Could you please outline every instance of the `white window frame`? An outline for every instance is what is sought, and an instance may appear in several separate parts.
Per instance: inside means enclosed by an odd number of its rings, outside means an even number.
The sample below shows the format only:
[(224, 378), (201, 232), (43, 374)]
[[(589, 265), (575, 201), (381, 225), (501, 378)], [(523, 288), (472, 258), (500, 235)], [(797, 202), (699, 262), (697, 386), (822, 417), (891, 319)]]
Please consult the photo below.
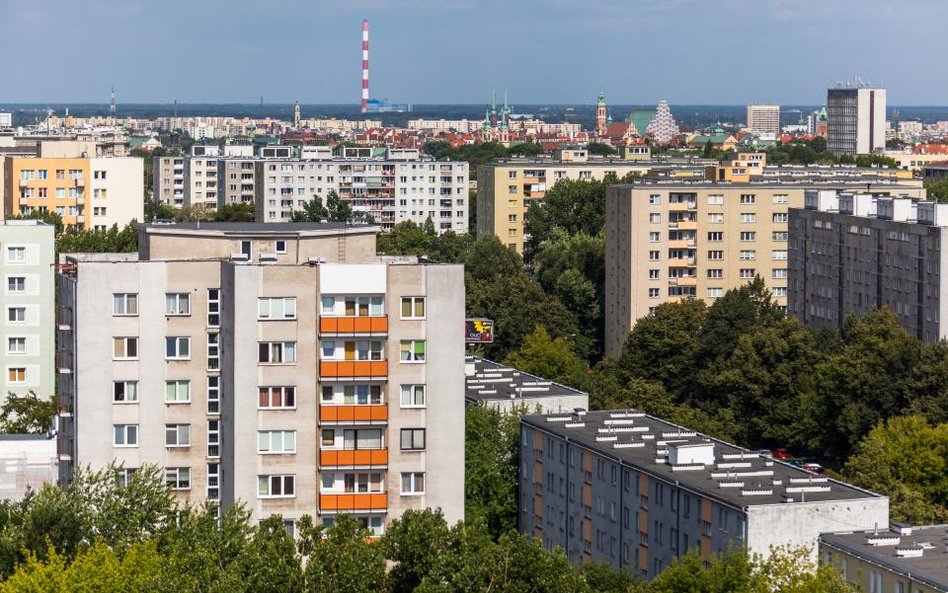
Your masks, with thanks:
[(425, 495), (425, 472), (401, 472), (401, 484), (400, 493), (402, 496)]
[(262, 321), (283, 320), (295, 320), (297, 317), (297, 301), (296, 297), (258, 297), (258, 320)]
[(274, 244), (275, 254), (287, 254), (287, 240), (276, 240)]
[[(422, 296), (402, 296), (400, 302), (400, 319), (425, 319), (427, 310), (426, 297)], [(409, 314), (407, 317), (404, 313), (404, 308), (406, 304), (409, 306)], [(418, 316), (418, 306), (421, 305), (421, 314)]]
[(165, 469), (165, 481), (167, 486), (174, 491), (187, 491), (191, 489), (191, 476), (189, 467), (170, 467)]
[[(268, 474), (266, 475), (258, 475), (258, 498), (262, 499), (283, 498), (296, 498), (295, 479), (295, 474)], [(274, 490), (279, 490), (280, 494), (273, 494)], [(290, 492), (286, 494), (288, 484)], [(275, 484), (279, 487), (274, 488)]]
[[(7, 354), (11, 356), (23, 356), (27, 354), (27, 336), (7, 336)], [(13, 347), (15, 343), (17, 347)]]
[[(191, 425), (186, 423), (167, 423), (165, 426), (165, 448), (186, 448), (191, 446)], [(173, 439), (171, 438), (173, 434)]]
[(138, 385), (138, 380), (121, 380), (119, 381), (113, 381), (113, 397), (112, 402), (115, 404), (136, 404), (139, 402)]
[[(113, 447), (120, 448), (135, 448), (139, 446), (139, 424), (113, 424)], [(121, 439), (119, 432), (121, 430)]]
[(18, 294), (26, 292), (26, 276), (12, 275), (7, 277), (7, 293), (12, 294)]
[(8, 245), (6, 252), (6, 263), (11, 264), (22, 264), (27, 262), (26, 256), (27, 248), (23, 245)]
[[(191, 350), (190, 337), (186, 336), (165, 336), (165, 360), (191, 360)], [(173, 344), (173, 353), (169, 354), (169, 349)], [(182, 345), (184, 345), (185, 354), (182, 354)]]
[[(427, 347), (426, 340), (422, 339), (415, 339), (411, 340), (400, 340), (399, 359), (400, 363), (415, 364), (425, 363), (427, 359)], [(416, 351), (416, 347), (419, 342), (422, 346), (421, 358), (418, 358), (418, 354)], [(408, 346), (407, 350), (403, 347), (407, 345)], [(404, 356), (407, 352), (408, 358)]]
[[(113, 336), (113, 360), (137, 360), (139, 357), (139, 340), (137, 336)], [(122, 341), (122, 355), (116, 356), (116, 352), (115, 348), (117, 339)], [(129, 355), (130, 348), (128, 344), (135, 343), (135, 355)]]
[[(165, 388), (164, 403), (173, 405), (186, 404), (191, 404), (190, 391), (190, 380), (165, 380)], [(180, 398), (183, 392), (184, 398)], [(173, 393), (172, 397), (168, 396)]]
[[(258, 389), (258, 410), (296, 410), (296, 399), (295, 386), (260, 386)], [(280, 400), (285, 404), (277, 406), (272, 405), (275, 393), (279, 393)], [(262, 395), (265, 390), (267, 400), (270, 405), (264, 406), (260, 405)], [(292, 405), (285, 405), (287, 398), (287, 393), (292, 393)]]
[[(268, 365), (285, 365), (296, 364), (297, 360), (297, 342), (293, 341), (275, 341), (273, 342), (258, 342), (258, 363)], [(266, 349), (266, 359), (262, 361), (260, 355), (264, 346)]]
[(295, 430), (266, 430), (257, 432), (257, 453), (263, 455), (295, 454), (297, 451), (297, 435)]
[(165, 312), (166, 316), (191, 316), (190, 299), (190, 293), (165, 293)]
[[(138, 293), (113, 293), (113, 316), (127, 316), (129, 317), (138, 316)], [(130, 313), (129, 308), (130, 303), (134, 304), (134, 311)]]
[[(417, 409), (426, 407), (426, 384), (404, 384), (400, 386), (400, 398), (401, 408), (412, 408)], [(419, 401), (419, 392), (420, 394), (420, 404)]]
[[(26, 367), (18, 366), (9, 366), (6, 368), (7, 374), (7, 385), (20, 385), (27, 384), (29, 375), (28, 371)], [(20, 374), (20, 371), (22, 371), (23, 380), (17, 379), (11, 379), (11, 373), (14, 372), (18, 375)]]
[(24, 306), (8, 306), (7, 323), (10, 324), (26, 324), (26, 314), (27, 308)]

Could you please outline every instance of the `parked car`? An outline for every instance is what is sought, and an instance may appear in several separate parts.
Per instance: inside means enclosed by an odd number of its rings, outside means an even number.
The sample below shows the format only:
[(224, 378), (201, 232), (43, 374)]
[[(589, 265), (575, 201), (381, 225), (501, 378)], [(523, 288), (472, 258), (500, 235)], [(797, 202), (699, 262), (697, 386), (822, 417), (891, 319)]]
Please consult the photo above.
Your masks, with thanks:
[(824, 471), (823, 467), (817, 463), (808, 462), (801, 465), (801, 468), (809, 472), (816, 474), (822, 474)]
[(783, 447), (780, 447), (773, 450), (773, 458), (780, 460), (787, 460), (793, 458), (793, 455), (789, 452), (787, 448)]

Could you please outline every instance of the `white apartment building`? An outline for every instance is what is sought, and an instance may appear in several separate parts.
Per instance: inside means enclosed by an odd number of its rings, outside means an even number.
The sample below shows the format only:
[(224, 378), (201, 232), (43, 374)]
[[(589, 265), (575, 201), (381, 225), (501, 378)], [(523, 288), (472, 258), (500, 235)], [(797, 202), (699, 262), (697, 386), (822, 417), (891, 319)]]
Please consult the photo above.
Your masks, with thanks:
[(77, 313), (75, 321), (62, 336), (65, 351), (60, 363), (62, 477), (67, 480), (74, 464), (101, 467), (116, 459), (130, 472), (148, 462), (165, 468), (167, 482), (182, 502), (214, 501), (225, 507), (243, 500), (257, 520), (279, 513), (290, 523), (307, 513), (327, 525), (342, 511), (359, 518), (376, 533), (407, 509), (441, 508), (451, 523), (463, 517), (464, 449), (463, 266), (419, 263), (414, 259), (380, 259), (375, 256), (376, 227), (317, 224), (202, 224), (141, 226), (139, 255), (97, 254), (70, 257), (74, 267), (59, 278), (63, 306)]
[(885, 148), (886, 96), (886, 89), (846, 87), (827, 90), (827, 149), (837, 155), (869, 154)]
[(751, 133), (758, 134), (771, 134), (778, 135), (780, 132), (780, 105), (747, 105), (747, 109), (746, 127)]
[(90, 181), (91, 192), (86, 195), (92, 197), (86, 201), (85, 210), (87, 216), (91, 216), (91, 228), (103, 230), (115, 225), (121, 227), (133, 220), (144, 221), (143, 181), (144, 173), (144, 161), (138, 157), (95, 157), (90, 159), (92, 174)]
[(25, 396), (31, 391), (42, 399), (54, 395), (54, 323), (54, 227), (32, 220), (7, 220), (0, 223), (0, 265), (4, 280), (3, 300), (4, 318), (4, 338), (1, 353), (4, 370), (3, 401), (9, 396)]

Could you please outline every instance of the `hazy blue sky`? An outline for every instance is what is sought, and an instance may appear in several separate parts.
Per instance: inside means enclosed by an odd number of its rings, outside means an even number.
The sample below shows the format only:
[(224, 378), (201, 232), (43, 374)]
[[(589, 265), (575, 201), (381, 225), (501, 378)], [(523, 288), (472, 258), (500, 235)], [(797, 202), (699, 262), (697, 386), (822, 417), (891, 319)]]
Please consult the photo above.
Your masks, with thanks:
[(945, 0), (146, 0), (3, 0), (0, 22), (0, 102), (107, 102), (110, 83), (115, 85), (119, 102), (257, 102), (262, 94), (267, 102), (358, 103), (360, 91), (361, 18), (371, 19), (371, 96), (413, 103), (482, 103), (489, 99), (491, 89), (508, 89), (513, 103), (588, 103), (601, 88), (611, 103), (653, 103), (663, 97), (674, 103), (741, 104), (747, 102), (820, 103), (829, 84), (858, 75), (888, 88), (890, 105), (948, 105), (948, 77), (943, 66), (948, 4)]

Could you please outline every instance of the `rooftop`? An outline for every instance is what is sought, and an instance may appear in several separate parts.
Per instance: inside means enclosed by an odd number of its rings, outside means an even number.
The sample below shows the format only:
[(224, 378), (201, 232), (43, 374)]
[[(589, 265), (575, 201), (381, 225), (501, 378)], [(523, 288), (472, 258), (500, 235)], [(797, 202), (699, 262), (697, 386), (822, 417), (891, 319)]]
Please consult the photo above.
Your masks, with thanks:
[(940, 591), (948, 591), (948, 524), (919, 527), (894, 526), (889, 530), (881, 530), (822, 534), (820, 539), (822, 543), (897, 573), (910, 576), (912, 580), (925, 584)]
[(268, 223), (210, 222), (185, 222), (183, 223), (147, 223), (139, 225), (139, 229), (150, 234), (200, 234), (225, 236), (230, 235), (265, 235), (270, 236), (335, 234), (341, 231), (361, 233), (378, 233), (380, 229), (377, 225), (338, 223)]
[(541, 398), (561, 396), (583, 396), (587, 393), (483, 358), (469, 355), (465, 357), (466, 379), (466, 390), (465, 397), (468, 402), (474, 403), (502, 399), (518, 400), (526, 401), (533, 398)]
[(738, 508), (771, 504), (803, 503), (872, 498), (878, 495), (772, 458), (770, 453), (745, 449), (635, 410), (596, 411), (521, 417), (521, 422), (568, 440), (627, 466)]

